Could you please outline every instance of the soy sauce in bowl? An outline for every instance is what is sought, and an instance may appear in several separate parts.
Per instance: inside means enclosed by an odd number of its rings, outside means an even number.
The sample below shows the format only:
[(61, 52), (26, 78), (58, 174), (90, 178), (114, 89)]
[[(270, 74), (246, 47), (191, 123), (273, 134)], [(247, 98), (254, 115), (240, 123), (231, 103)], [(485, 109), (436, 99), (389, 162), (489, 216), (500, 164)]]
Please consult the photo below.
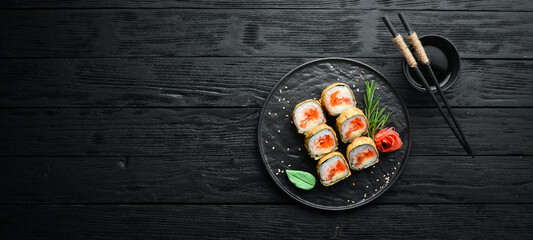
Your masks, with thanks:
[[(420, 40), (423, 45), (431, 64), (431, 67), (443, 91), (449, 88), (458, 78), (460, 70), (460, 62), (461, 62), (459, 54), (455, 46), (447, 39), (441, 36), (435, 35), (428, 35), (420, 37)], [(426, 91), (420, 81), (416, 76), (412, 68), (408, 66), (405, 60), (403, 60), (403, 69), (404, 75), (412, 86), (416, 89), (423, 92)], [(436, 91), (434, 84), (425, 68), (419, 63), (419, 68), (430, 86), (432, 91)], [(414, 56), (416, 56), (416, 52), (411, 48)]]

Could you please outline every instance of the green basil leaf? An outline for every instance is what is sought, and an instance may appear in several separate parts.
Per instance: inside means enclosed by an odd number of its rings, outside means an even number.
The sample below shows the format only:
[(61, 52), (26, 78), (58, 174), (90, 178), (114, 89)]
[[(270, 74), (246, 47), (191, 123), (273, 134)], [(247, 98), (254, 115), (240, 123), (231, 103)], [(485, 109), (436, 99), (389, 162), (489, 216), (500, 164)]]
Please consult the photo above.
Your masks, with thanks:
[(311, 190), (315, 185), (316, 181), (315, 177), (311, 174), (307, 172), (295, 170), (286, 170), (286, 173), (290, 181), (297, 187), (304, 190)]

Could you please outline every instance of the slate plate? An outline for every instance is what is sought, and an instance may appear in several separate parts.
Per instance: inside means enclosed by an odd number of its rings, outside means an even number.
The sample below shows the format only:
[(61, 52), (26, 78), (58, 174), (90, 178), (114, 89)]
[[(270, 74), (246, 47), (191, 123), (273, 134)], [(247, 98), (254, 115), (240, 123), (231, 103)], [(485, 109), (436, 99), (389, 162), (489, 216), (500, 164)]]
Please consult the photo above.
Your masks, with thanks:
[[(385, 192), (397, 179), (405, 167), (411, 144), (411, 130), (409, 117), (406, 106), (391, 84), (381, 73), (367, 65), (354, 60), (342, 58), (326, 58), (312, 61), (304, 64), (291, 71), (280, 80), (269, 94), (263, 107), (258, 128), (258, 138), (260, 153), (269, 174), (280, 188), (291, 197), (304, 204), (315, 208), (327, 210), (342, 210), (356, 208), (374, 200)], [(363, 81), (376, 80), (378, 88), (375, 93), (380, 95), (381, 106), (387, 108), (386, 112), (392, 113), (386, 126), (395, 128), (400, 135), (404, 145), (396, 152), (380, 154), (380, 162), (372, 167), (361, 171), (352, 171), (352, 176), (330, 187), (325, 187), (319, 182), (316, 168), (317, 162), (308, 156), (304, 147), (304, 135), (298, 134), (291, 117), (294, 106), (300, 102), (312, 98), (319, 99), (322, 91), (329, 85), (338, 82), (349, 84), (355, 94), (358, 108), (364, 109), (364, 103), (363, 96), (366, 89)], [(317, 178), (317, 182), (313, 190), (307, 191), (296, 188), (289, 180), (285, 173), (285, 169), (300, 170), (310, 172)], [(346, 154), (346, 145), (339, 141), (339, 152)], [(335, 118), (327, 117), (327, 124), (334, 127)]]

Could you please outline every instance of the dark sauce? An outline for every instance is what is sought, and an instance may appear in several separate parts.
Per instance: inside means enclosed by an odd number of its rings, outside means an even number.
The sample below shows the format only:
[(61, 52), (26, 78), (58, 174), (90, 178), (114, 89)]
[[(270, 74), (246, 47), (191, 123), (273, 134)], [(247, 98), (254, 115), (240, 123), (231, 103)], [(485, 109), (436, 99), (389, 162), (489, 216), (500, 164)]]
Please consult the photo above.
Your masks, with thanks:
[[(452, 74), (451, 68), (451, 64), (449, 61), (450, 57), (447, 56), (445, 52), (438, 48), (434, 46), (430, 45), (424, 45), (425, 51), (430, 61), (432, 69), (441, 87), (449, 80)], [(430, 77), (428, 73), (423, 65), (419, 65), (419, 68), (422, 73), (430, 86), (434, 86), (433, 82)], [(409, 69), (411, 76), (416, 76), (416, 74), (411, 67)], [(418, 78), (414, 77), (413, 79), (419, 84), (422, 85), (422, 84)], [(412, 53), (416, 56), (415, 52)]]

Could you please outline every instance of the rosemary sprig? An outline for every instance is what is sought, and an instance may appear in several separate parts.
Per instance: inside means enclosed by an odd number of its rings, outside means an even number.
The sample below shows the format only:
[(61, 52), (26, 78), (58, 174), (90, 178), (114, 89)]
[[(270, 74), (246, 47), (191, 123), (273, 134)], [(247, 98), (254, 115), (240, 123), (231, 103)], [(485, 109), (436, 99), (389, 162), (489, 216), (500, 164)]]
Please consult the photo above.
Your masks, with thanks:
[(368, 120), (368, 136), (373, 139), (378, 130), (384, 126), (388, 119), (391, 113), (383, 114), (386, 108), (384, 107), (380, 109), (379, 104), (379, 95), (373, 96), (376, 89), (376, 82), (372, 80), (371, 82), (365, 81), (366, 91), (364, 96), (365, 106), (365, 114)]

